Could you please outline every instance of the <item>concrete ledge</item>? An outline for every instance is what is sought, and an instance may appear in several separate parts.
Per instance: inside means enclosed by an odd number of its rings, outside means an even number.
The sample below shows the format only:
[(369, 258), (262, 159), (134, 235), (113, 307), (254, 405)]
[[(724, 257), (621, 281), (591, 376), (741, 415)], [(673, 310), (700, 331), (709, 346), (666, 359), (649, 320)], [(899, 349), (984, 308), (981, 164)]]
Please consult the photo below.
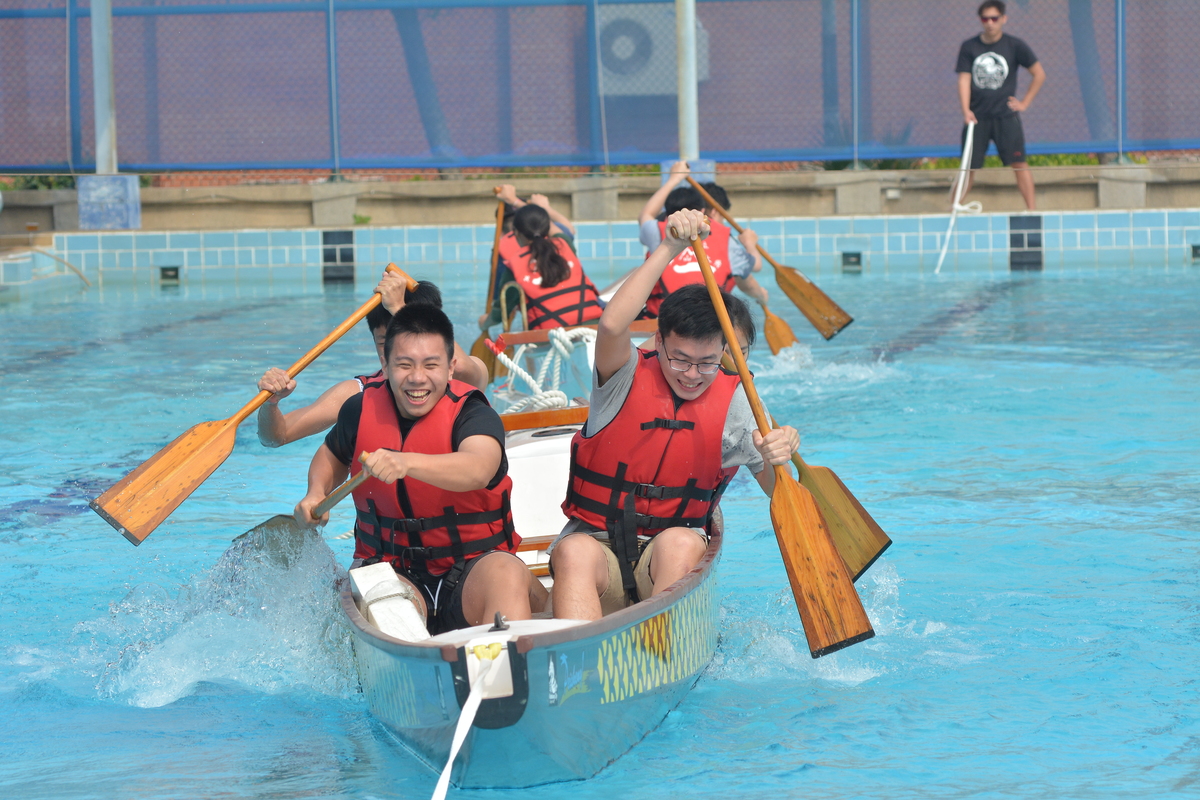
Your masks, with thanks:
[[(353, 225), (355, 215), (370, 217), (371, 226), (482, 224), (494, 218), (496, 175), (484, 179), (347, 182), (218, 187), (142, 188), (143, 230), (164, 231), (302, 228), (310, 226), (346, 228)], [(734, 214), (740, 218), (926, 214), (947, 212), (955, 170), (913, 170), (905, 171), (830, 171), (723, 174), (719, 177), (732, 198)], [(1048, 212), (1124, 208), (1200, 208), (1200, 163), (1147, 166), (1112, 166), (1033, 168), (1039, 210)], [(590, 175), (566, 178), (510, 177), (520, 194), (544, 193), (553, 205), (577, 221), (632, 221), (661, 182), (657, 175)], [(74, 190), (5, 192), (0, 221), (0, 234), (24, 234), (27, 223), (37, 224), (40, 232), (74, 230), (78, 214)], [(1024, 211), (1011, 169), (979, 170), (970, 200), (979, 200), (987, 212)]]

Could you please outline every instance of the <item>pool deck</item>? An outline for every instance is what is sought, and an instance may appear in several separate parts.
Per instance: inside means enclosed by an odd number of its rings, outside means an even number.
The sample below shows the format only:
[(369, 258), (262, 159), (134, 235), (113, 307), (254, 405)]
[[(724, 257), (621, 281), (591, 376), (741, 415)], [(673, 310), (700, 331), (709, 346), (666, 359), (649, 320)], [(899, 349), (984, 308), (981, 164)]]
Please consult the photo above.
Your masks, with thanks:
[[(242, 228), (289, 230), (310, 227), (353, 227), (356, 215), (378, 226), (458, 225), (487, 220), (494, 211), (493, 185), (510, 180), (523, 196), (538, 191), (574, 220), (616, 222), (635, 219), (647, 198), (660, 184), (659, 175), (618, 174), (569, 177), (529, 177), (519, 174), (419, 180), (349, 180), (308, 183), (142, 188), (140, 192), (143, 231), (216, 231)], [(947, 208), (955, 170), (912, 169), (908, 170), (817, 170), (790, 172), (720, 172), (720, 182), (730, 192), (738, 216), (762, 218), (938, 214)], [(1179, 162), (1032, 168), (1040, 210), (1058, 212), (1157, 208), (1184, 209), (1200, 207), (1200, 162)], [(0, 236), (24, 233), (31, 224), (43, 232), (70, 232), (80, 228), (76, 190), (5, 191), (0, 216)], [(990, 168), (978, 171), (970, 199), (980, 201), (989, 212), (1017, 212), (1023, 208), (1012, 169)]]

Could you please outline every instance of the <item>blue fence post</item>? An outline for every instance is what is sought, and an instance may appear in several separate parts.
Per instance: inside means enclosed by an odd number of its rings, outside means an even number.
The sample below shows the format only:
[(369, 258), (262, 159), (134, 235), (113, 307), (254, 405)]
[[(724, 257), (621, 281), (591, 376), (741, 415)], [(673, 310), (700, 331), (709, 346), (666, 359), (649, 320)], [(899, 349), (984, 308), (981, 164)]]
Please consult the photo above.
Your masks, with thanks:
[(860, 122), (859, 71), (861, 53), (860, 42), (859, 7), (859, 0), (850, 0), (851, 76), (852, 131), (852, 168), (856, 170), (860, 169), (859, 150)]
[(600, 72), (598, 42), (598, 0), (591, 0), (586, 7), (586, 21), (588, 45), (589, 135), (590, 156), (593, 165), (602, 163), (602, 141), (604, 133), (602, 127), (600, 83)]
[(329, 86), (329, 106), (331, 155), (334, 175), (337, 176), (340, 172), (339, 112), (338, 107), (337, 75), (336, 17), (334, 5), (334, 0), (328, 0), (327, 7), (327, 66)]
[(1116, 93), (1117, 113), (1117, 138), (1118, 164), (1124, 160), (1124, 145), (1126, 130), (1126, 15), (1125, 0), (1115, 0), (1115, 41), (1117, 68), (1117, 89)]
[(68, 94), (70, 137), (70, 152), (68, 156), (68, 165), (72, 173), (77, 170), (82, 159), (82, 144), (81, 111), (79, 77), (78, 28), (78, 14), (75, 0), (67, 0), (66, 7), (68, 59)]

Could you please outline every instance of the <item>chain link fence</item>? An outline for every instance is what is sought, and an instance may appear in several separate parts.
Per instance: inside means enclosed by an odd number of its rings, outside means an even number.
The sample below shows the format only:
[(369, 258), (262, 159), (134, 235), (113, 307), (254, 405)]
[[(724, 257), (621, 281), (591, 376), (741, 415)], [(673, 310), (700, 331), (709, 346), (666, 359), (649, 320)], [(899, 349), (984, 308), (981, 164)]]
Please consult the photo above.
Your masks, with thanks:
[[(674, 3), (668, 2), (598, 2), (594, 0), (447, 0), (422, 6), (413, 0), (114, 0), (114, 47), (119, 157), (124, 168), (157, 171), (184, 169), (332, 169), (498, 167), (648, 163), (670, 158), (677, 149)], [(954, 68), (959, 44), (979, 32), (974, 0), (697, 0), (702, 155), (726, 162), (907, 158), (956, 155), (961, 127)], [(1186, 56), (1196, 0), (1010, 0), (1006, 32), (1027, 40), (1048, 73), (1047, 84), (1024, 118), (1029, 153), (1111, 152), (1200, 148), (1200, 85)], [(0, 171), (90, 170), (94, 163), (89, 6), (87, 0), (6, 0), (0, 8)]]

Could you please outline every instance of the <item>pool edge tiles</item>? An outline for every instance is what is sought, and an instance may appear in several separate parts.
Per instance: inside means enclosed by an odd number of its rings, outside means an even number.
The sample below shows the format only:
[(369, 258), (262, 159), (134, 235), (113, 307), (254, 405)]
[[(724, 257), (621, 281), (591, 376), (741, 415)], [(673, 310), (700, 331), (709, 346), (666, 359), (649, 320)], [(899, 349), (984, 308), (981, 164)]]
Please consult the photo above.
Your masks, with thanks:
[[(1001, 212), (958, 216), (942, 273), (1009, 272), (1015, 252), (1034, 249), (1033, 238), (1024, 234), (1018, 247), (1012, 234), (1028, 219), (1030, 229), (1040, 228), (1041, 270), (1051, 272), (1074, 268), (1190, 265), (1193, 245), (1200, 245), (1200, 210), (1138, 210), (1118, 211)], [(54, 253), (80, 268), (93, 283), (115, 282), (153, 285), (160, 284), (163, 268), (178, 268), (179, 282), (279, 281), (291, 285), (320, 286), (329, 254), (321, 241), (331, 229), (309, 228), (201, 231), (56, 233), (54, 237)], [(743, 224), (760, 232), (760, 244), (779, 261), (815, 277), (841, 273), (845, 262), (857, 265), (859, 274), (932, 274), (947, 232), (949, 214), (752, 218)], [(441, 270), (485, 267), (490, 257), (493, 227), (485, 225), (357, 227), (344, 229), (352, 241), (353, 277), (360, 284), (374, 280), (386, 264), (440, 264)], [(613, 280), (643, 260), (646, 250), (637, 239), (636, 226), (619, 222), (580, 222), (576, 245), (582, 260), (597, 282)], [(0, 275), (0, 285), (6, 288), (31, 281), (16, 266)], [(1030, 253), (1015, 259), (1021, 267), (1038, 260)]]

